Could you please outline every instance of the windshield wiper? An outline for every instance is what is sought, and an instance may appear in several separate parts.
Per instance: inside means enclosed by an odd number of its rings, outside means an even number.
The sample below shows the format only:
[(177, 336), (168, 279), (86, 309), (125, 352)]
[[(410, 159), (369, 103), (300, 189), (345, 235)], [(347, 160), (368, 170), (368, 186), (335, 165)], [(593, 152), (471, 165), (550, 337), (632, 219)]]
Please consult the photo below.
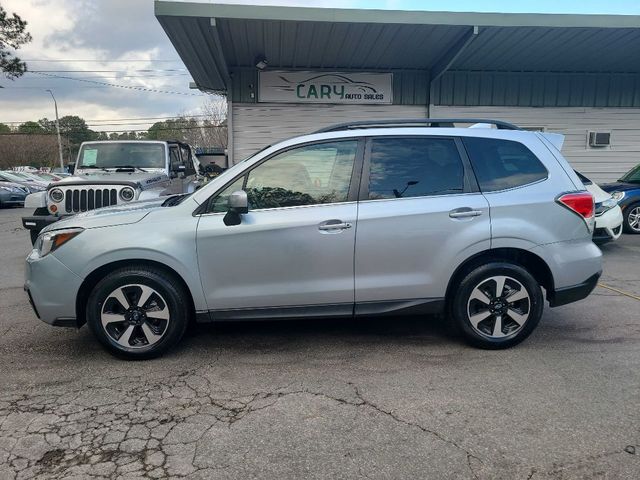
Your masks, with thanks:
[(76, 168), (79, 169), (100, 169), (104, 171), (108, 171), (106, 168), (98, 166), (92, 165), (88, 165), (86, 166), (82, 165)]
[(147, 170), (144, 169), (136, 166), (130, 165), (120, 165), (116, 166), (111, 166), (107, 168), (122, 169), (129, 169), (138, 170), (147, 173)]

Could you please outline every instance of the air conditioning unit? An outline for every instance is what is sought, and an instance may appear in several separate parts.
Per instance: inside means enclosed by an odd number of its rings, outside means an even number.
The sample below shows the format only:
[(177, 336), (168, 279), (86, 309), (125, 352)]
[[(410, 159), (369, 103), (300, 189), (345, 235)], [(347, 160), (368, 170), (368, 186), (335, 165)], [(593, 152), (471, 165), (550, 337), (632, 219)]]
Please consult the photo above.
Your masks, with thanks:
[(600, 132), (590, 131), (588, 135), (588, 141), (590, 147), (606, 147), (611, 145), (611, 132)]

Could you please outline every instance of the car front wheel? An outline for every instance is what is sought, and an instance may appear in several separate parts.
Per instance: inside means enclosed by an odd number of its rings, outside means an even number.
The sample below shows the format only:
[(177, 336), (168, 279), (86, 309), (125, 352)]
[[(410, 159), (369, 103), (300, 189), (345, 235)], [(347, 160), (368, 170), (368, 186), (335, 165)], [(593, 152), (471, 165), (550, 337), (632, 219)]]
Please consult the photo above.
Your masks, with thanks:
[(635, 203), (626, 208), (624, 215), (624, 228), (625, 232), (635, 234), (640, 234), (640, 203)]
[(141, 266), (120, 269), (112, 272), (106, 276), (95, 286), (88, 299), (86, 308), (87, 322), (92, 332), (105, 347), (116, 356), (129, 359), (147, 359), (159, 356), (178, 342), (184, 334), (190, 314), (190, 309), (187, 295), (182, 284), (162, 270)]
[(519, 265), (500, 262), (492, 262), (476, 268), (467, 274), (460, 283), (453, 299), (452, 309), (453, 317), (466, 341), (476, 347), (488, 349), (498, 349), (511, 347), (519, 343), (529, 336), (539, 322), (543, 311), (543, 298), (540, 286), (530, 273)]

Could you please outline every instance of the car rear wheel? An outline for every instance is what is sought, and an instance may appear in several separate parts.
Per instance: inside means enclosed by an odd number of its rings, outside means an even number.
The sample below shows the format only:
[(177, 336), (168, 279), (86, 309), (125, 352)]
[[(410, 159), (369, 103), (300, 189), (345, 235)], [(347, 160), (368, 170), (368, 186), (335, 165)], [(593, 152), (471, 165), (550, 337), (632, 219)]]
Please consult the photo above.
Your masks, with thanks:
[(529, 336), (539, 322), (543, 311), (543, 298), (541, 288), (531, 274), (519, 265), (500, 262), (492, 262), (476, 268), (467, 274), (461, 281), (453, 299), (452, 313), (458, 327), (466, 341), (476, 347), (488, 349), (498, 349), (511, 347), (519, 343)]
[(95, 287), (89, 297), (86, 308), (87, 322), (92, 332), (109, 351), (119, 357), (130, 359), (147, 359), (159, 356), (178, 342), (184, 334), (190, 314), (190, 309), (187, 295), (182, 284), (160, 270), (141, 266), (116, 270), (103, 278)]
[(625, 232), (635, 234), (640, 234), (640, 203), (634, 203), (626, 208), (624, 214), (624, 228)]

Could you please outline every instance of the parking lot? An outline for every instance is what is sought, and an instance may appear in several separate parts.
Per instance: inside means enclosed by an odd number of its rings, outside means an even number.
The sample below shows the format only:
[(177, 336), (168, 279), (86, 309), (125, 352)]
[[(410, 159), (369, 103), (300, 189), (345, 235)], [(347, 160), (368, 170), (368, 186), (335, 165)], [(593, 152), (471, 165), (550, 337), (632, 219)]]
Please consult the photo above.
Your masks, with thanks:
[(601, 284), (587, 300), (547, 311), (538, 329), (521, 345), (508, 351), (483, 351), (469, 348), (448, 333), (445, 321), (439, 319), (394, 318), (341, 321), (254, 322), (193, 327), (181, 344), (160, 360), (126, 363), (102, 351), (85, 327), (79, 331), (50, 327), (36, 319), (22, 290), (23, 261), (30, 248), (28, 233), (19, 226), (23, 209), (1, 209), (0, 218), (0, 478), (159, 478), (183, 476), (190, 478), (503, 478), (507, 479), (570, 478), (639, 478), (640, 466), (640, 237), (625, 235), (616, 243), (603, 247), (605, 268)]

